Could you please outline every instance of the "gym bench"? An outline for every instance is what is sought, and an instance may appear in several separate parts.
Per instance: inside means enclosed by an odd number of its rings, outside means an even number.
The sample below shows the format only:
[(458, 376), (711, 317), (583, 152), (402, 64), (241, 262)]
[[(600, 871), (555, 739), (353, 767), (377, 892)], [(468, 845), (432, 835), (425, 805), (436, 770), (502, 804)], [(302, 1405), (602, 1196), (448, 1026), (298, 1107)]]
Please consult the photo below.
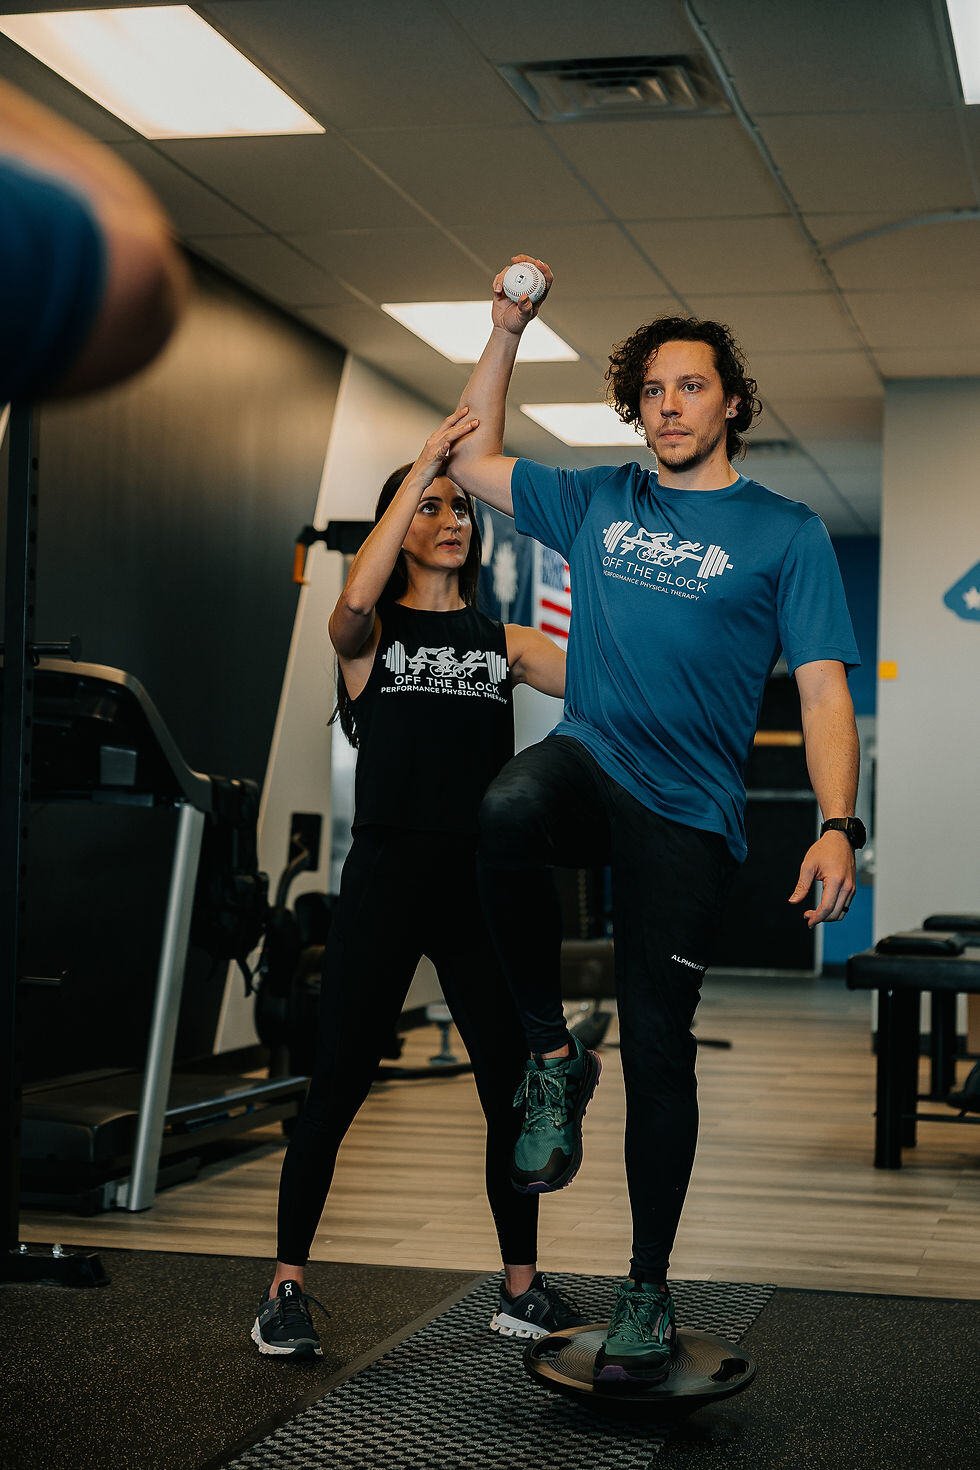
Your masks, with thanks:
[(878, 998), (875, 1142), (874, 1167), (898, 1170), (902, 1164), (902, 1148), (916, 1146), (918, 1122), (980, 1123), (980, 1118), (918, 1111), (921, 995), (929, 992), (936, 1020), (942, 1019), (939, 1038), (933, 1037), (931, 1098), (946, 1094), (936, 1090), (948, 1080), (952, 1064), (947, 1029), (957, 993), (980, 993), (980, 948), (976, 947), (976, 935), (930, 928), (894, 935), (880, 941), (876, 948), (852, 956), (847, 962), (846, 983), (850, 990), (876, 990)]

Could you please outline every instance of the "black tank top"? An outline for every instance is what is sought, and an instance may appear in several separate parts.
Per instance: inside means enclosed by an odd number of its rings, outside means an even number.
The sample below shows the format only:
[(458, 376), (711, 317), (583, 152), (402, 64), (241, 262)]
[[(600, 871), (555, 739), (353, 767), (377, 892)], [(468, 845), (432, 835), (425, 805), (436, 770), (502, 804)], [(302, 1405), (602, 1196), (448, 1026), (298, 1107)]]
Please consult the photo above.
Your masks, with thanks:
[(358, 738), (353, 829), (375, 824), (420, 831), (476, 832), (478, 807), (487, 787), (513, 753), (514, 734), (512, 693), (503, 625), (468, 607), (454, 612), (420, 611), (391, 602), (379, 610), (381, 636), (367, 685), (352, 705)]

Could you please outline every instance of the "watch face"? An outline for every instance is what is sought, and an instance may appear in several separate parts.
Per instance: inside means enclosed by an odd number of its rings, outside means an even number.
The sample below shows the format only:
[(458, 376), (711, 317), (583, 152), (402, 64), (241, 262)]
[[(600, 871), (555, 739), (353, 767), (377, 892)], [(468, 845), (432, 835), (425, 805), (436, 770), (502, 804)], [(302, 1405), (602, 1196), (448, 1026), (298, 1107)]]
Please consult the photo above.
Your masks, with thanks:
[(864, 847), (867, 839), (866, 829), (862, 821), (856, 818), (852, 818), (847, 821), (846, 833), (853, 846), (856, 850)]
[(823, 824), (822, 832), (829, 830), (838, 830), (844, 833), (855, 850), (863, 848), (867, 839), (866, 829), (862, 821), (856, 817), (846, 818), (829, 819)]

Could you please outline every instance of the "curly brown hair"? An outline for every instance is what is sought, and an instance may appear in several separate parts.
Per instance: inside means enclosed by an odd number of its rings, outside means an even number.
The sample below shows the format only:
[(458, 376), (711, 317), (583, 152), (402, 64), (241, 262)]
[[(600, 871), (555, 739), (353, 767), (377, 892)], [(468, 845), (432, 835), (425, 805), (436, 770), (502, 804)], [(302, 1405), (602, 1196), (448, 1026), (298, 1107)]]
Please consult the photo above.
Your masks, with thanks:
[(734, 460), (744, 455), (746, 448), (743, 435), (762, 411), (755, 379), (748, 375), (745, 359), (728, 326), (714, 321), (687, 317), (660, 317), (639, 328), (613, 348), (605, 376), (609, 385), (607, 397), (621, 419), (642, 431), (640, 404), (642, 388), (651, 355), (668, 341), (702, 341), (711, 346), (726, 398), (737, 397), (739, 401), (735, 415), (726, 422), (728, 458)]

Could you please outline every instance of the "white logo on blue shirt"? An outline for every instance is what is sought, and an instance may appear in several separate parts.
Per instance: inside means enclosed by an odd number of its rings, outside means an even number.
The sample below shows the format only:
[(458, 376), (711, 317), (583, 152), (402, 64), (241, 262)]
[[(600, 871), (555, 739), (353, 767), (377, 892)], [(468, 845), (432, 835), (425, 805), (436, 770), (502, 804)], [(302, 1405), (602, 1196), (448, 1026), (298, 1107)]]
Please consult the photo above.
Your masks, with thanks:
[(703, 543), (681, 538), (675, 546), (673, 531), (652, 532), (641, 526), (633, 530), (631, 521), (612, 522), (603, 532), (603, 543), (609, 553), (621, 557), (634, 556), (636, 561), (663, 567), (675, 567), (685, 562), (694, 561), (699, 563), (695, 574), (698, 579), (721, 575), (734, 567), (727, 552), (721, 546), (709, 545), (706, 549)]

